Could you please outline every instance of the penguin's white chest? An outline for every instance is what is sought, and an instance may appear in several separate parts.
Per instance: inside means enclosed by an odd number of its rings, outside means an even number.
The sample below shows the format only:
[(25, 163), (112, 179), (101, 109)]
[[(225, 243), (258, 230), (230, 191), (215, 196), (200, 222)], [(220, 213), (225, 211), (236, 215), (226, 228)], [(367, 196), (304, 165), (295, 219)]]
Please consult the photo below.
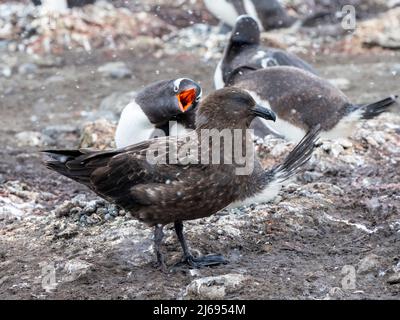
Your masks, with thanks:
[(117, 148), (122, 148), (149, 139), (154, 131), (154, 127), (138, 104), (136, 102), (132, 102), (123, 109), (121, 114), (119, 122), (116, 130), (115, 139), (116, 144)]
[(204, 0), (204, 2), (208, 10), (214, 14), (218, 19), (232, 27), (233, 26), (235, 25), (236, 20), (238, 16), (238, 13), (232, 3), (229, 2), (225, 0)]
[[(162, 130), (155, 128), (141, 108), (136, 102), (131, 102), (122, 111), (115, 135), (115, 140), (117, 148), (123, 148), (149, 139), (155, 136), (160, 137), (164, 136), (165, 134)], [(175, 122), (170, 122), (170, 131), (171, 135), (176, 135), (181, 136), (188, 133), (187, 129), (179, 123)]]
[[(265, 120), (266, 119), (261, 119), (264, 124), (273, 132), (278, 135), (285, 137), (286, 139), (294, 142), (298, 142), (305, 136), (306, 132), (304, 129), (300, 128), (289, 122), (277, 117), (276, 122)], [(248, 92), (258, 104), (267, 108), (272, 109), (268, 101), (262, 98), (254, 92), (250, 90), (247, 90)]]

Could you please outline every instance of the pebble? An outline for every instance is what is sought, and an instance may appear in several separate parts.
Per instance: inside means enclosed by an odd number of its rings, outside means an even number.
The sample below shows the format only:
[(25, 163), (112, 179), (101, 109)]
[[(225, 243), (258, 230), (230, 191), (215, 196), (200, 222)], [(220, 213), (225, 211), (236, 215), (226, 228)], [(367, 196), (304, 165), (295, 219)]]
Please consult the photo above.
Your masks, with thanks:
[(93, 122), (89, 122), (84, 125), (81, 131), (80, 148), (93, 148), (102, 150), (107, 149), (114, 148), (115, 146), (114, 136), (115, 136), (116, 125), (108, 120), (102, 118), (97, 120)]
[(26, 75), (33, 74), (37, 73), (38, 67), (36, 64), (32, 63), (24, 63), (18, 67), (18, 73), (22, 75)]
[(399, 284), (400, 282), (400, 273), (398, 272), (390, 276), (388, 280), (386, 281), (390, 284)]
[[(100, 104), (99, 109), (100, 114), (107, 119), (116, 121), (118, 120), (123, 109), (134, 99), (136, 95), (136, 91), (131, 91), (129, 92), (125, 92), (123, 93), (119, 92), (115, 92), (108, 96), (103, 99)], [(96, 113), (96, 119), (99, 117)]]
[(66, 274), (63, 278), (62, 276), (61, 282), (70, 282), (74, 281), (83, 276), (87, 273), (92, 265), (89, 263), (80, 259), (73, 259), (71, 260), (66, 262), (64, 266), (64, 270)]
[(369, 254), (360, 261), (358, 265), (357, 273), (362, 274), (368, 274), (366, 273), (376, 272), (379, 268), (381, 264), (381, 257), (378, 256), (374, 254)]
[(0, 76), (7, 77), (5, 78), (10, 78), (12, 74), (12, 68), (10, 66), (6, 65), (1, 65), (0, 63)]
[(54, 140), (48, 136), (39, 132), (31, 131), (22, 131), (24, 132), (17, 133), (15, 136), (17, 145), (20, 147), (30, 146), (33, 147), (41, 147), (49, 145), (54, 144)]
[(103, 74), (104, 76), (109, 77), (116, 79), (119, 79), (128, 78), (132, 76), (132, 71), (128, 68), (124, 62), (111, 62), (101, 66), (98, 68), (98, 72)]
[(229, 294), (233, 294), (238, 291), (242, 289), (245, 285), (245, 281), (249, 279), (249, 277), (239, 274), (230, 273), (224, 275), (207, 277), (194, 280), (187, 286), (183, 294), (183, 298), (192, 300), (201, 299), (223, 299)]

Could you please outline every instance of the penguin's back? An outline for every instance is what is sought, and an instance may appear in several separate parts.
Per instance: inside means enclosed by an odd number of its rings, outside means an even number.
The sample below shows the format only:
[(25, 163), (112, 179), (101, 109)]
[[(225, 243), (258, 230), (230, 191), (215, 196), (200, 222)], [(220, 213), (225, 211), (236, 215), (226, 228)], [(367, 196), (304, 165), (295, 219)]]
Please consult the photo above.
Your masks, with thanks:
[(306, 131), (320, 123), (322, 130), (327, 131), (333, 128), (346, 113), (350, 104), (348, 98), (339, 90), (327, 81), (316, 76), (309, 72), (297, 68), (284, 66), (279, 66), (255, 71), (236, 76), (234, 86), (250, 91), (256, 99), (261, 99), (264, 103), (268, 102), (273, 110), (278, 116), (278, 118), (284, 119), (297, 127)]

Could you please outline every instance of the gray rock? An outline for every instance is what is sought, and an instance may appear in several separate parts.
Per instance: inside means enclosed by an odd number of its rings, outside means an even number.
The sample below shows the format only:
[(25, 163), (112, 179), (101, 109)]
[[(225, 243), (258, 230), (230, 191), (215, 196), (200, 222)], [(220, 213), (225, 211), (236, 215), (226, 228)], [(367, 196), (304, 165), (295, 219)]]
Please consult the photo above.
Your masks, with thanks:
[(400, 272), (398, 272), (396, 273), (392, 275), (391, 275), (387, 281), (390, 284), (399, 284), (400, 282)]
[(54, 140), (48, 136), (39, 132), (31, 131), (24, 131), (15, 135), (16, 141), (18, 146), (23, 147), (23, 146), (40, 147), (52, 144), (54, 144)]
[(103, 207), (101, 207), (97, 209), (96, 213), (100, 216), (107, 216), (105, 215), (109, 214), (108, 209)]
[(10, 66), (2, 64), (0, 64), (0, 76), (6, 77), (7, 78), (11, 77), (12, 73), (12, 68)]
[(231, 294), (243, 288), (246, 283), (244, 282), (250, 278), (241, 274), (234, 274), (232, 273), (219, 276), (214, 276), (197, 279), (193, 281), (187, 286), (183, 295), (183, 299), (224, 299), (227, 294)]
[(92, 225), (100, 223), (103, 219), (99, 216), (96, 214), (94, 213), (90, 216), (85, 216), (87, 217), (86, 219), (86, 223), (90, 225)]
[(106, 215), (105, 213), (104, 219), (107, 221), (114, 219), (114, 217), (108, 213)]
[[(123, 109), (127, 105), (134, 99), (136, 95), (136, 91), (126, 92), (127, 93), (116, 92), (104, 98), (101, 102), (99, 108), (100, 113), (109, 120), (118, 120)], [(96, 115), (98, 119), (98, 117), (100, 116)]]
[(381, 257), (378, 256), (374, 254), (370, 254), (365, 257), (359, 262), (357, 272), (360, 274), (365, 274), (375, 272), (378, 270), (381, 264)]
[(67, 262), (64, 267), (64, 272), (65, 270), (66, 274), (62, 279), (61, 282), (70, 282), (74, 281), (83, 276), (89, 271), (89, 269), (92, 265), (89, 263), (85, 261), (78, 259), (74, 259)]
[(34, 74), (37, 72), (38, 68), (38, 67), (36, 64), (32, 63), (24, 63), (18, 67), (18, 73), (23, 75)]
[(83, 208), (82, 213), (83, 214), (87, 215), (91, 215), (92, 213), (96, 212), (97, 206), (95, 201), (90, 201), (92, 202), (87, 203), (85, 207)]
[(132, 71), (128, 68), (124, 62), (111, 62), (101, 66), (98, 68), (98, 72), (103, 74), (104, 76), (109, 77), (116, 79), (128, 78), (132, 76)]
[(72, 210), (75, 206), (71, 201), (65, 201), (64, 203), (57, 207), (54, 211), (54, 212), (57, 217), (68, 216), (69, 216)]

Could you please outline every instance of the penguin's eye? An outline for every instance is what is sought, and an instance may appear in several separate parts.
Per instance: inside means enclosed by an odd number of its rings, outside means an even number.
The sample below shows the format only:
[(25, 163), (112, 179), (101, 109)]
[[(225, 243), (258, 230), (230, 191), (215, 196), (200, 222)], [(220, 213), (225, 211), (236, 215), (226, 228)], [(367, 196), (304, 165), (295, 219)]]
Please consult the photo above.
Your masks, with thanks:
[(186, 112), (193, 104), (193, 103), (196, 99), (196, 89), (192, 88), (183, 91), (176, 95), (178, 102), (179, 107), (182, 112)]
[(179, 90), (179, 87), (175, 85), (174, 87), (174, 91), (176, 94)]

